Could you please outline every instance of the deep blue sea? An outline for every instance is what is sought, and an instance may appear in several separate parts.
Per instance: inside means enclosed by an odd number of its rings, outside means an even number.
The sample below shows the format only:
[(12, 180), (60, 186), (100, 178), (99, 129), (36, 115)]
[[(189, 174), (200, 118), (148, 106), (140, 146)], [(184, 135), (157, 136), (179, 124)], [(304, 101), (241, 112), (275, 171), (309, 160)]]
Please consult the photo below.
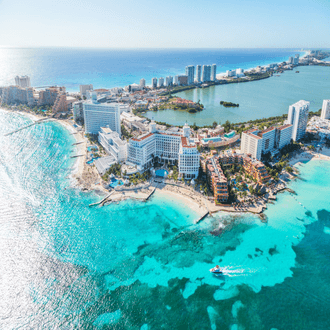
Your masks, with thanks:
[(73, 48), (0, 48), (0, 86), (4, 86), (14, 84), (14, 76), (19, 75), (27, 75), (31, 77), (31, 84), (35, 87), (54, 85), (65, 85), (68, 91), (79, 91), (79, 84), (93, 84), (94, 88), (107, 88), (126, 85), (139, 82), (141, 78), (145, 78), (148, 85), (153, 77), (157, 77), (180, 74), (184, 74), (186, 65), (209, 64), (217, 64), (219, 73), (231, 69), (241, 68), (246, 69), (253, 67), (287, 60), (291, 56), (298, 53), (303, 56), (304, 52), (294, 49), (125, 49), (95, 49)]
[[(294, 195), (287, 192), (278, 195), (278, 200), (265, 211), (269, 222), (263, 223), (254, 215), (219, 213), (195, 225), (197, 215), (171, 197), (165, 198), (156, 194), (147, 202), (127, 201), (102, 207), (89, 208), (89, 204), (102, 198), (95, 193), (84, 193), (74, 188), (70, 177), (74, 163), (70, 156), (74, 152), (73, 137), (60, 124), (52, 122), (39, 124), (5, 138), (4, 133), (31, 122), (26, 116), (0, 110), (0, 329), (121, 329), (144, 330), (150, 329), (275, 330), (325, 330), (330, 328), (330, 190), (330, 161), (311, 161), (299, 166), (300, 178), (288, 185), (298, 193)], [(226, 276), (216, 278), (209, 273), (209, 269), (219, 262), (225, 269)], [(224, 223), (227, 228), (221, 233)]]

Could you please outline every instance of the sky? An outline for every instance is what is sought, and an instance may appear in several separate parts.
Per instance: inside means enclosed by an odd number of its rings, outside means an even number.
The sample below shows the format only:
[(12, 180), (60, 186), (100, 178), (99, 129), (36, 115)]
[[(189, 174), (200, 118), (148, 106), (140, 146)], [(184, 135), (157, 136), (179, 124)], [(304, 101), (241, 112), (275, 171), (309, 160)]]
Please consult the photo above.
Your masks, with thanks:
[(330, 0), (190, 0), (168, 0), (164, 1), (138, 0), (91, 0), (0, 0), (0, 46), (29, 47), (87, 47), (122, 48), (301, 48), (330, 48)]

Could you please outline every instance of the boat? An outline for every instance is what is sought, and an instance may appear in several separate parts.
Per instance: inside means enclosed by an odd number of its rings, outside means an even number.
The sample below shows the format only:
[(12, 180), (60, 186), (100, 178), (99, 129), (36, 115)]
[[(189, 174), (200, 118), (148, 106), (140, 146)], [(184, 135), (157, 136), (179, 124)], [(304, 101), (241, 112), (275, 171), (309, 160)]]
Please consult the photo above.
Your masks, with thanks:
[(296, 71), (296, 73), (301, 73), (298, 71)]
[(214, 266), (216, 267), (210, 269), (210, 272), (214, 274), (223, 274), (223, 272), (219, 265)]

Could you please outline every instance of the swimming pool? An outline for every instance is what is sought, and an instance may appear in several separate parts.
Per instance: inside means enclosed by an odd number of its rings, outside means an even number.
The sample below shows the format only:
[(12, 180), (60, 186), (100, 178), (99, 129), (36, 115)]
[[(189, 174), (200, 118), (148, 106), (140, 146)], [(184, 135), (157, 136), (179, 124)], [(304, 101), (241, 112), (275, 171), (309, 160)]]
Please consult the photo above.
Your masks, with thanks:
[(111, 186), (113, 188), (118, 187), (116, 186), (120, 185), (118, 186), (123, 185), (123, 181), (115, 179), (116, 178), (112, 178), (110, 181), (109, 186)]
[(233, 130), (232, 132), (224, 134), (225, 137), (227, 138), (231, 138), (235, 136), (235, 132)]
[(97, 151), (98, 149), (98, 147), (96, 146), (90, 146), (88, 148), (87, 146), (87, 150), (90, 152), (91, 151)]
[(164, 169), (159, 169), (155, 171), (156, 176), (161, 177), (166, 177), (168, 175), (168, 171)]
[(206, 142), (210, 141), (213, 142), (220, 142), (221, 141), (221, 137), (213, 137), (211, 138), (204, 138), (203, 141)]

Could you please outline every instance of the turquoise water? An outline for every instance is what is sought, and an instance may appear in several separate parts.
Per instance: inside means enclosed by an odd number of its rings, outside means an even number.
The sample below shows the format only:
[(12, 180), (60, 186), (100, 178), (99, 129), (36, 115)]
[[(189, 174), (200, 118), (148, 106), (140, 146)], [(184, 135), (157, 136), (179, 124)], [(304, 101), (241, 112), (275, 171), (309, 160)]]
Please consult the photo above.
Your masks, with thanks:
[(164, 169), (160, 169), (155, 171), (156, 176), (163, 177), (165, 177), (168, 173), (168, 171)]
[[(257, 216), (251, 215), (220, 213), (195, 225), (197, 215), (171, 197), (157, 194), (147, 203), (127, 201), (102, 207), (87, 207), (91, 203), (103, 198), (96, 193), (83, 193), (73, 188), (70, 179), (73, 163), (72, 136), (57, 123), (50, 122), (34, 126), (9, 137), (3, 137), (5, 133), (30, 122), (26, 117), (0, 111), (0, 252), (1, 276), (0, 329), (7, 329), (87, 329), (107, 327), (111, 329), (280, 329), (329, 329), (330, 295), (330, 191), (330, 161), (312, 161), (300, 166), (301, 178), (289, 185), (298, 194), (283, 193), (278, 195), (278, 201), (266, 211), (268, 222), (263, 224)], [(213, 277), (209, 271), (216, 263), (225, 268), (225, 277)], [(223, 223), (230, 224), (223, 230)]]
[[(276, 75), (267, 79), (251, 82), (244, 83), (223, 85), (197, 89), (186, 91), (176, 94), (177, 96), (191, 100), (195, 102), (199, 100), (204, 106), (204, 110), (193, 114), (185, 111), (165, 110), (147, 112), (146, 116), (155, 120), (175, 125), (183, 125), (186, 121), (190, 124), (195, 123), (200, 126), (205, 125), (210, 125), (215, 121), (223, 123), (227, 120), (231, 122), (244, 122), (250, 120), (280, 115), (288, 112), (289, 105), (293, 104), (302, 99), (307, 100), (311, 102), (311, 111), (318, 111), (322, 106), (323, 99), (329, 99), (330, 81), (330, 67), (305, 66), (299, 68), (300, 73), (295, 73), (296, 70), (290, 71), (286, 71), (278, 76)], [(237, 103), (241, 105), (237, 108), (227, 108), (220, 106), (220, 101), (225, 101)]]

